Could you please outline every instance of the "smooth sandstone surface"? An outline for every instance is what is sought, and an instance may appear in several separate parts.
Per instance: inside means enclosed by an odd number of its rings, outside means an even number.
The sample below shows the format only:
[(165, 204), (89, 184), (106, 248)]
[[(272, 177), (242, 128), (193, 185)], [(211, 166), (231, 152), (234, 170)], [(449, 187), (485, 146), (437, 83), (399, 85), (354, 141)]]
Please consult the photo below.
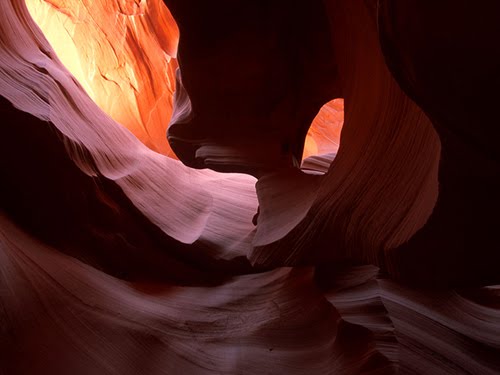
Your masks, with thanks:
[(497, 96), (482, 92), (497, 82), (499, 57), (492, 46), (500, 35), (497, 6), (493, 1), (469, 9), (464, 2), (397, 1), (385, 0), (266, 1), (120, 0), (5, 0), (0, 7), (0, 374), (452, 374), (495, 374), (500, 372), (500, 275), (497, 234), (499, 201), (498, 129), (495, 125)]

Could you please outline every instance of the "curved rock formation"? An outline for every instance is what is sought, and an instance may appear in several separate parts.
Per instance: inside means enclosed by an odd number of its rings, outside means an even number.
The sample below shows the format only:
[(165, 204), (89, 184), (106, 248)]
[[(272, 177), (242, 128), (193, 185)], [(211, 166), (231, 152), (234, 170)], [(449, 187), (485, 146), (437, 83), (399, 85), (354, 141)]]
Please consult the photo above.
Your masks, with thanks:
[[(409, 242), (389, 256), (388, 267), (392, 273), (427, 283), (480, 284), (499, 282), (500, 274), (498, 266), (500, 259), (496, 237), (500, 200), (497, 196), (500, 186), (500, 161), (497, 144), (500, 134), (496, 123), (498, 95), (500, 56), (495, 42), (500, 34), (498, 19), (500, 4), (490, 1), (472, 9), (467, 2), (444, 2), (437, 6), (428, 2), (409, 1), (403, 7), (395, 1), (382, 1), (379, 14), (380, 38), (389, 67), (405, 92), (416, 101), (431, 119), (440, 138), (442, 147), (439, 173), (440, 197), (428, 225)], [(422, 274), (416, 266), (424, 259), (431, 272)]]
[(172, 112), (172, 99), (175, 88), (175, 78), (177, 45), (179, 33), (175, 22), (168, 10), (161, 1), (139, 1), (37, 0), (27, 0), (26, 4), (31, 15), (40, 27), (56, 53), (63, 63), (83, 87), (96, 104), (114, 119), (126, 127), (140, 140), (153, 150), (173, 157), (173, 154), (165, 139), (166, 128)]
[(445, 3), (347, 0), (303, 1), (230, 1), (200, 2), (181, 0), (158, 1), (8, 0), (0, 2), (0, 176), (0, 375), (8, 374), (393, 374), (494, 374), (500, 372), (500, 277), (496, 235), (499, 174), (497, 149), (498, 133), (494, 126), (496, 97), (483, 95), (498, 79), (494, 42), (500, 35), (497, 7), (492, 1), (471, 9), (463, 2)]

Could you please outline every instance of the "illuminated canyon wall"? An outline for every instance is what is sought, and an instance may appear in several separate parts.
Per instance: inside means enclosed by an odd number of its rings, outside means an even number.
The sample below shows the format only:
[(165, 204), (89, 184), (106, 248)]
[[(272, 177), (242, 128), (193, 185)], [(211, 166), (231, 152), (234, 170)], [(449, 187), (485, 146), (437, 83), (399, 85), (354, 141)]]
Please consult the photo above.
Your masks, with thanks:
[(0, 176), (0, 374), (394, 374), (495, 374), (500, 372), (500, 258), (497, 234), (500, 182), (496, 104), (500, 61), (495, 42), (500, 35), (500, 6), (492, 2), (470, 7), (464, 2), (328, 0), (284, 1), (98, 0), (7, 0), (0, 2)]
[(175, 86), (176, 54), (178, 38), (178, 29), (171, 15), (161, 1), (136, 2), (132, 1), (116, 1), (110, 2), (50, 0), (27, 0), (26, 4), (31, 15), (40, 27), (48, 41), (61, 61), (83, 87), (86, 92), (99, 107), (116, 121), (128, 128), (135, 136), (153, 150), (169, 155), (171, 151), (164, 139), (168, 122), (172, 111), (172, 99)]
[[(175, 89), (175, 71), (178, 65), (176, 59), (179, 32), (176, 23), (166, 6), (160, 1), (126, 1), (106, 2), (50, 0), (27, 0), (26, 4), (31, 15), (63, 64), (78, 81), (96, 104), (116, 121), (126, 127), (144, 144), (155, 151), (176, 158), (165, 139), (166, 130), (172, 114), (172, 102)], [(318, 114), (307, 135), (303, 157), (337, 151), (343, 119), (342, 101), (337, 100), (327, 104)]]

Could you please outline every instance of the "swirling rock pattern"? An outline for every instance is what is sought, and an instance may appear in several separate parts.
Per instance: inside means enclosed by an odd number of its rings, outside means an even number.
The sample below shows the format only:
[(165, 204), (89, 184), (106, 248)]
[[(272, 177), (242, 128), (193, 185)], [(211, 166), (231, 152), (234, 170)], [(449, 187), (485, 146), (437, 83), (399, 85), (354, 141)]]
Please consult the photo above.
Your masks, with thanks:
[[(366, 1), (359, 0), (195, 2), (188, 0), (149, 1), (45, 1), (81, 24), (62, 23), (81, 57), (83, 77), (71, 72), (34, 19), (34, 1), (8, 0), (0, 2), (0, 236), (0, 374), (393, 374), (499, 374), (500, 370), (500, 274), (496, 235), (499, 181), (495, 98), (484, 93), (498, 81), (498, 5), (490, 1), (470, 9), (466, 2)], [(89, 19), (106, 26), (91, 33), (98, 39), (81, 40)], [(98, 67), (114, 54), (118, 64), (108, 72), (89, 74)], [(96, 47), (101, 60), (87, 54)]]

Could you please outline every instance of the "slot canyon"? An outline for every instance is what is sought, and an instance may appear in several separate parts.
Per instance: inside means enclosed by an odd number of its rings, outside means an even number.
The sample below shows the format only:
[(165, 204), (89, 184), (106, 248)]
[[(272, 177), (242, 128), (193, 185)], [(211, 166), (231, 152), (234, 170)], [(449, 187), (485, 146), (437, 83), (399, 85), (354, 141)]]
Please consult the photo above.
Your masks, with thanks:
[(500, 100), (500, 3), (496, 0), (295, 0), (0, 0), (0, 375), (22, 375), (321, 374), (500, 374), (500, 165), (498, 111)]

